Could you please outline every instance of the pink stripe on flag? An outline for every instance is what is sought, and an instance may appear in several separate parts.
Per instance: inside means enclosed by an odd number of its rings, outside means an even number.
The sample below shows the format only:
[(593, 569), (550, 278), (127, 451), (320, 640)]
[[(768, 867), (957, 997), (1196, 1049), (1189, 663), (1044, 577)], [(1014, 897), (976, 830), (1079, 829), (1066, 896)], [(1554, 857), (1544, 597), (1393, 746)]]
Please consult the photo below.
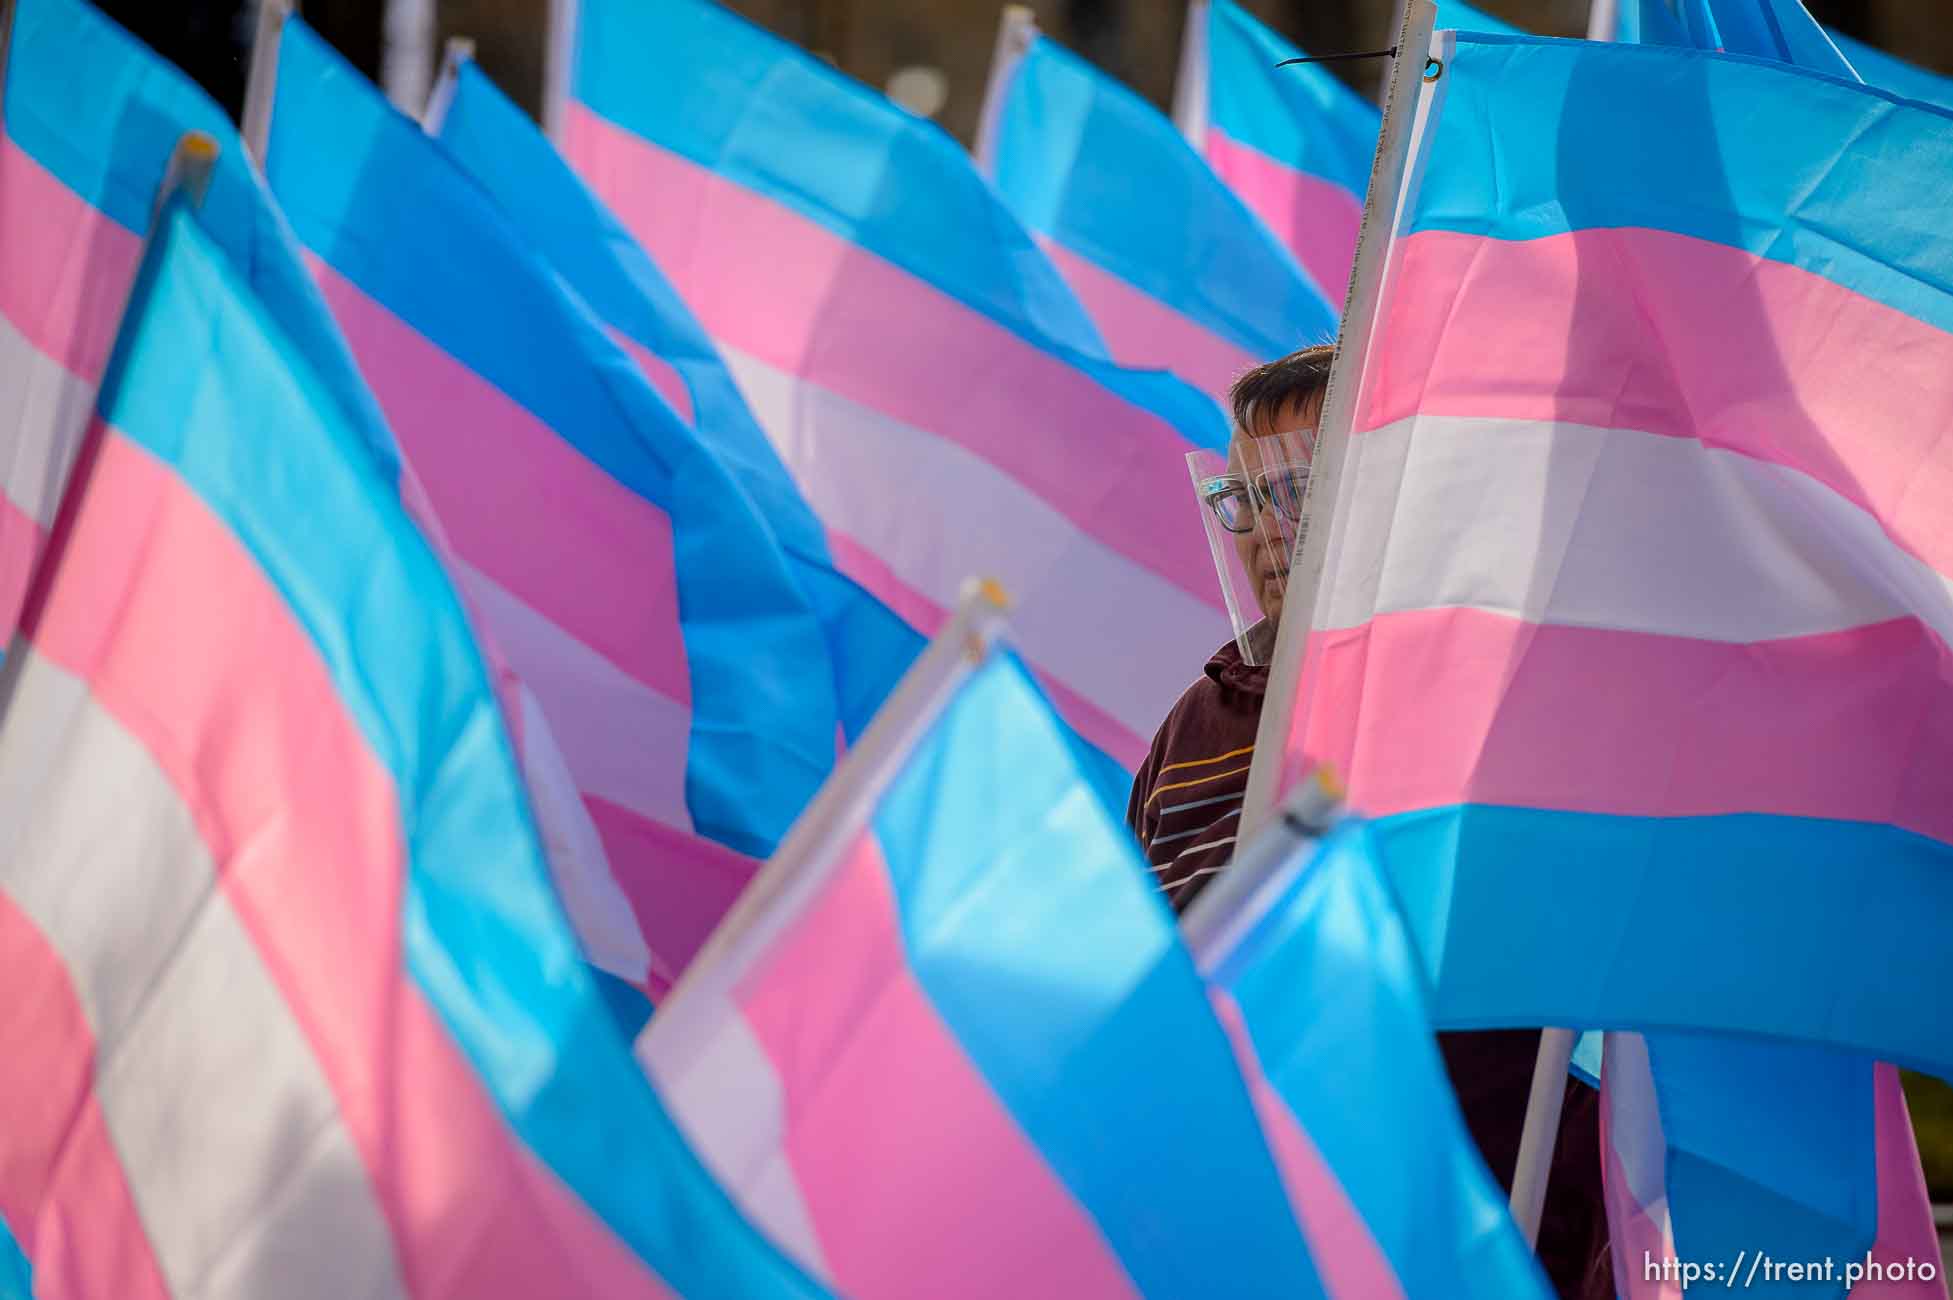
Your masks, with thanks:
[[(1953, 517), (1940, 506), (1953, 492), (1953, 336), (1809, 271), (1712, 242), (1646, 229), (1604, 229), (1512, 242), (1439, 231), (1419, 232), (1402, 241), (1392, 295), (1373, 350), (1374, 372), (1355, 423), (1363, 431), (1418, 413), (1566, 422), (1689, 438), (1803, 472), (1874, 515), (1896, 541), (1942, 574), (1953, 575)], [(1874, 358), (1876, 382), (1866, 382), (1864, 361)]]
[(0, 133), (0, 310), (35, 348), (83, 379), (96, 380), (102, 372), (141, 252), (140, 238), (88, 204), (7, 137)]
[(1953, 654), (1918, 620), (1898, 619), (1839, 632), (1738, 644), (1603, 629), (1531, 624), (1505, 615), (1461, 607), (1381, 614), (1358, 628), (1310, 633), (1301, 680), (1306, 683), (1285, 765), (1296, 773), (1320, 760), (1347, 774), (1353, 806), (1373, 816), (1467, 801), (1647, 817), (1752, 812), (1888, 823), (1953, 843), (1953, 801), (1945, 798), (1945, 774), (1953, 765)]
[(635, 362), (651, 384), (688, 426), (695, 426), (696, 418), (689, 387), (680, 372), (668, 362), (616, 328), (606, 326), (607, 333)]
[[(1916, 1276), (1918, 1263), (1939, 1261), (1939, 1243), (1921, 1161), (1897, 1066), (1881, 1061), (1874, 1066), (1876, 1173), (1878, 1224), (1876, 1240), (1870, 1254), (1870, 1263), (1888, 1270), (1885, 1279), (1860, 1281), (1848, 1294), (1856, 1300), (1872, 1297), (1915, 1297), (1919, 1300), (1939, 1300), (1946, 1294), (1945, 1279), (1919, 1280)], [(1909, 1263), (1915, 1276), (1909, 1281), (1893, 1282), (1890, 1277), (1905, 1277)]]
[(787, 1152), (839, 1294), (863, 1298), (1114, 1297), (1136, 1292), (1098, 1230), (1000, 1104), (935, 1010), (907, 964), (896, 907), (879, 846), (864, 835), (809, 907), (736, 990), (738, 1005), (779, 1075), (784, 1099)]
[[(948, 620), (948, 611), (905, 582), (876, 554), (843, 532), (830, 527), (826, 535), (837, 569), (865, 589), (925, 636), (933, 637)], [(1133, 732), (1113, 715), (1036, 664), (1027, 662), (1036, 681), (1064, 718), (1081, 737), (1131, 771), (1142, 764), (1149, 749), (1148, 739)]]
[(38, 1300), (76, 1300), (112, 1296), (120, 1300), (166, 1300), (168, 1292), (94, 1091), (96, 1044), (62, 957), (4, 890), (0, 890), (0, 1045), (0, 1116), (4, 1116), (4, 1142), (0, 1142), (0, 1213), (33, 1268), (33, 1289)]
[(1232, 1048), (1299, 1224), (1303, 1229), (1317, 1271), (1331, 1300), (1401, 1300), (1405, 1291), (1368, 1226), (1290, 1108), (1267, 1077), (1238, 1006), (1226, 990), (1211, 986), (1208, 995)]
[(85, 679), (99, 704), (150, 751), (194, 814), (226, 892), (317, 1056), (398, 1242), (403, 1270), (415, 1295), (667, 1294), (606, 1228), (509, 1131), (497, 1107), (402, 964), (403, 816), (391, 778), (368, 748), (309, 638), (250, 554), (187, 486), (143, 449), (109, 430), (92, 466), (28, 634), (48, 658)]
[(1051, 239), (1038, 240), (1086, 311), (1118, 363), (1135, 368), (1170, 370), (1206, 392), (1225, 407), (1230, 386), (1243, 373), (1264, 360)]
[(1363, 199), (1339, 185), (1285, 165), (1254, 148), (1235, 141), (1209, 123), (1205, 139), (1205, 157), (1215, 172), (1295, 256), (1313, 281), (1340, 314), (1355, 253), (1363, 209)]
[(323, 263), (312, 262), (316, 277), (457, 555), (640, 681), (689, 706), (689, 673), (680, 626), (670, 519), (663, 511), (629, 491), (534, 416)]
[[(1194, 513), (1181, 508), (1187, 492), (1184, 455), (1192, 446), (1167, 422), (1126, 402), (1065, 361), (876, 255), (767, 198), (653, 145), (573, 104), (568, 117), (570, 158), (674, 283), (715, 339), (822, 388), (966, 449), (997, 467), (1109, 547), (1217, 607), (1214, 577)], [(1026, 428), (1026, 411), (1039, 412), (1040, 424)]]
[(583, 800), (599, 835), (613, 876), (629, 903), (652, 957), (647, 988), (654, 1001), (667, 993), (759, 868), (760, 863), (704, 837), (667, 826), (587, 793)]

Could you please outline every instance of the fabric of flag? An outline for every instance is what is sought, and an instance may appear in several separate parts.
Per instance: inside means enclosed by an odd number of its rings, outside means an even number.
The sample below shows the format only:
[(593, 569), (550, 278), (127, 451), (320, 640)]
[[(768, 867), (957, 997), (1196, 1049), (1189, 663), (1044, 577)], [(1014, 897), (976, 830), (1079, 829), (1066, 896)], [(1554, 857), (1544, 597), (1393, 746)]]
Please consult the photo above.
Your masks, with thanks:
[(679, 1136), (604, 1010), (554, 894), (486, 667), (443, 566), (399, 502), (397, 475), (333, 396), (328, 378), (180, 195), (165, 205), (139, 263), (92, 423), (0, 681), (0, 1110), (0, 1210), (42, 1296), (256, 1296), (809, 1295), (819, 1291), (746, 1223)]
[(1185, 452), (1224, 445), (1228, 428), (1210, 399), (1170, 376), (1119, 369), (1062, 279), (949, 135), (825, 64), (705, 0), (591, 0), (581, 5), (564, 152), (687, 301), (720, 350), (759, 422), (823, 523), (839, 566), (917, 628), (933, 634), (967, 577), (992, 574), (1014, 595), (1017, 644), (1069, 723), (1101, 754), (1099, 787), (1121, 800), (1164, 713), (1229, 629), (1187, 482)]
[(1307, 1296), (1324, 1294), (1251, 1098), (1197, 974), (1126, 830), (1093, 792), (1072, 740), (1017, 658), (1002, 650), (973, 665), (956, 647), (960, 672), (940, 689), (938, 713), (918, 719), (883, 788), (867, 787), (820, 855), (775, 859), (740, 912), (640, 1038), (639, 1053), (685, 1131), (751, 1217), (837, 1293), (856, 1297)]
[(456, 554), (459, 576), (546, 718), (601, 841), (615, 891), (609, 917), (636, 922), (585, 935), (593, 963), (656, 997), (672, 980), (832, 766), (838, 717), (824, 634), (763, 519), (737, 481), (646, 382), (642, 373), (477, 185), (302, 23), (290, 23), (282, 40), (267, 163), (270, 182), (314, 264), (326, 296)]
[(1676, 45), (1770, 60), (1858, 82), (1861, 78), (1828, 33), (1797, 0), (1620, 0), (1617, 40)]
[(1953, 79), (1928, 71), (1874, 46), (1855, 39), (1836, 29), (1826, 28), (1827, 34), (1864, 82), (1903, 97), (1926, 102), (1942, 109), (1953, 110)]
[(1306, 345), (1333, 341), (1337, 311), (1291, 255), (1150, 103), (1053, 41), (1036, 34), (995, 89), (992, 180), (1012, 212), (1040, 241), (1122, 365), (1171, 370), (1225, 404), (1230, 384), (1244, 371)]
[[(1762, 1296), (1912, 1297), (1935, 1300), (1945, 1296), (1932, 1211), (1897, 1069), (1870, 1059), (1784, 1043), (1680, 1034), (1610, 1033), (1606, 1047), (1602, 1091), (1603, 1167), (1612, 1237), (1615, 1289), (1624, 1300), (1664, 1300), (1735, 1289)], [(1686, 1278), (1666, 1260), (1715, 1266), (1717, 1275)], [(1790, 1275), (1782, 1266), (1793, 1261), (1820, 1270), (1812, 1276)]]
[[(237, 138), (223, 111), (190, 81), (82, 0), (16, 0), (0, 105), (0, 436), (0, 644), (11, 633), (93, 401), (150, 216), (150, 203), (179, 135), (195, 129), (229, 144)], [(226, 148), (215, 166), (205, 203), (207, 225), (286, 327), (305, 339), (333, 393), (352, 409), (372, 407), (309, 283), (281, 253), (288, 234), (272, 210), (258, 202), (241, 149)]]
[(1431, 1031), (1420, 964), (1380, 871), (1376, 836), (1353, 819), (1302, 850), (1312, 857), (1282, 883), (1225, 947), (1201, 959), (1216, 1011), (1228, 1030), (1312, 1242), (1327, 1243), (1315, 1252), (1329, 1294), (1338, 1297), (1454, 1296), (1504, 1300), (1549, 1296), (1550, 1289), (1506, 1208), (1504, 1197), (1467, 1133)]
[(765, 518), (825, 628), (843, 725), (849, 737), (857, 737), (925, 643), (922, 635), (838, 568), (828, 535), (757, 423), (702, 325), (631, 237), (578, 178), (529, 119), (473, 62), (460, 67), (438, 129), (439, 141), (453, 159), (492, 194), (529, 245), (542, 254), (633, 357), (660, 392), (728, 468)]
[(1395, 877), (1435, 983), (1438, 1023), (1674, 1027), (1772, 1034), (1953, 1074), (1953, 1005), (1891, 994), (1953, 985), (1953, 953), (1933, 929), (1953, 907), (1953, 656), (1953, 434), (1953, 245), (1941, 216), (1940, 179), (1953, 171), (1953, 118), (1865, 88), (1771, 63), (1671, 48), (1460, 35), (1447, 43), (1361, 382), (1287, 749), (1291, 774), (1321, 760), (1348, 774), (1352, 806), (1381, 819)]
[(1275, 66), (1304, 54), (1232, 0), (1214, 0), (1206, 12), (1204, 34), (1207, 56), (1184, 69), (1203, 84), (1191, 91), (1205, 107), (1194, 111), (1204, 126), (1195, 142), (1212, 169), (1283, 243), (1339, 313), (1353, 260), (1380, 122), (1378, 110), (1322, 64)]

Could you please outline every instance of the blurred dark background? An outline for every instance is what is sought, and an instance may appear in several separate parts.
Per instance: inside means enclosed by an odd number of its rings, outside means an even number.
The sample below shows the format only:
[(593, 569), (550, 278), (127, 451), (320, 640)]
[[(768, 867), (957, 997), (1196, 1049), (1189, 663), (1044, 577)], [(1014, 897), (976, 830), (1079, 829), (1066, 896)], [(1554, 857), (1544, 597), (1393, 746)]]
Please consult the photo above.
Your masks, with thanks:
[[(903, 99), (914, 109), (941, 101), (933, 116), (966, 143), (973, 135), (1002, 0), (728, 0), (730, 7), (880, 89), (903, 73)], [(1163, 106), (1170, 102), (1186, 0), (1033, 0), (1040, 27)], [(256, 0), (97, 0), (104, 9), (196, 77), (235, 113), (239, 105)], [(444, 38), (461, 33), (476, 39), (479, 64), (534, 112), (540, 101), (547, 0), (421, 0), (411, 7), (432, 15), (428, 76)], [(1953, 7), (1945, 0), (1806, 0), (1820, 20), (1929, 69), (1953, 75)], [(1366, 50), (1386, 45), (1397, 7), (1393, 0), (1243, 0), (1246, 7), (1313, 53)], [(359, 67), (381, 79), (385, 0), (302, 0), (304, 16)], [(1544, 35), (1584, 35), (1588, 0), (1476, 0), (1482, 10)], [(1335, 69), (1366, 93), (1373, 93), (1380, 70), (1375, 62), (1341, 64)]]

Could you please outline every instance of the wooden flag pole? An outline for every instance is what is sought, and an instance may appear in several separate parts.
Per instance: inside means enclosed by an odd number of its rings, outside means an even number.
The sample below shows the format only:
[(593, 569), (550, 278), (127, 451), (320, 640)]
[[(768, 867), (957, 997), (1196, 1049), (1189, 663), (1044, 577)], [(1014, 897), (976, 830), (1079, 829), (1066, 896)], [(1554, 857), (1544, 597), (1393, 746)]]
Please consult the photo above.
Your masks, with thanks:
[(247, 153), (262, 171), (265, 166), (270, 122), (275, 95), (279, 47), (284, 25), (294, 12), (291, 0), (259, 0), (258, 19), (247, 77), (240, 131)]
[(402, 112), (412, 115), (421, 111), (427, 102), (436, 19), (434, 0), (387, 0), (384, 11), (381, 85), (389, 100)]
[(1025, 4), (1008, 4), (1002, 11), (973, 150), (976, 167), (986, 177), (994, 176), (996, 137), (1004, 102), (1017, 66), (1038, 34), (1034, 11)]
[(829, 869), (862, 833), (880, 796), (970, 672), (983, 663), (1006, 626), (1008, 600), (999, 583), (988, 579), (967, 582), (954, 616), (924, 650), (819, 791), (678, 980), (651, 1022), (663, 1042), (706, 1037), (718, 1017), (718, 994), (771, 941), (775, 933), (825, 881)]
[(1210, 0), (1192, 0), (1188, 7), (1177, 71), (1171, 117), (1182, 135), (1197, 152), (1203, 152), (1209, 121), (1209, 59), (1208, 34), (1211, 15)]
[(1536, 1248), (1549, 1176), (1576, 1034), (1571, 1028), (1547, 1028), (1542, 1031), (1512, 1185), (1511, 1211), (1529, 1247)]
[(438, 135), (451, 104), (461, 69), (474, 60), (476, 48), (473, 39), (463, 36), (453, 36), (445, 43), (438, 77), (428, 96), (425, 108), (421, 116), (421, 123), (424, 133), (430, 136)]
[(1433, 0), (1405, 0), (1377, 149), (1374, 157), (1356, 253), (1322, 412), (1303, 510), (1303, 533), (1292, 563), (1241, 816), (1240, 833), (1243, 844), (1265, 823), (1276, 804), (1303, 654), (1325, 572), (1335, 507), (1347, 454), (1355, 404), (1374, 327), (1412, 140), (1412, 127), (1435, 20)]

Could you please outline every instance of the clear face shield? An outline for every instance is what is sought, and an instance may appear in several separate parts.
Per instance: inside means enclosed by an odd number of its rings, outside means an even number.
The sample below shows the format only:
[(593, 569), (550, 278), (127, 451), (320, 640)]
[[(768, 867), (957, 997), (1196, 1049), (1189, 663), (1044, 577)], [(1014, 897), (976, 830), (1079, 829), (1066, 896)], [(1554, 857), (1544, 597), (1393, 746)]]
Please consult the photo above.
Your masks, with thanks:
[(1205, 449), (1188, 453), (1187, 460), (1210, 549), (1242, 658), (1249, 665), (1264, 666), (1270, 662), (1291, 560), (1303, 531), (1303, 512), (1314, 440), (1313, 428), (1250, 437), (1237, 432), (1225, 456)]

